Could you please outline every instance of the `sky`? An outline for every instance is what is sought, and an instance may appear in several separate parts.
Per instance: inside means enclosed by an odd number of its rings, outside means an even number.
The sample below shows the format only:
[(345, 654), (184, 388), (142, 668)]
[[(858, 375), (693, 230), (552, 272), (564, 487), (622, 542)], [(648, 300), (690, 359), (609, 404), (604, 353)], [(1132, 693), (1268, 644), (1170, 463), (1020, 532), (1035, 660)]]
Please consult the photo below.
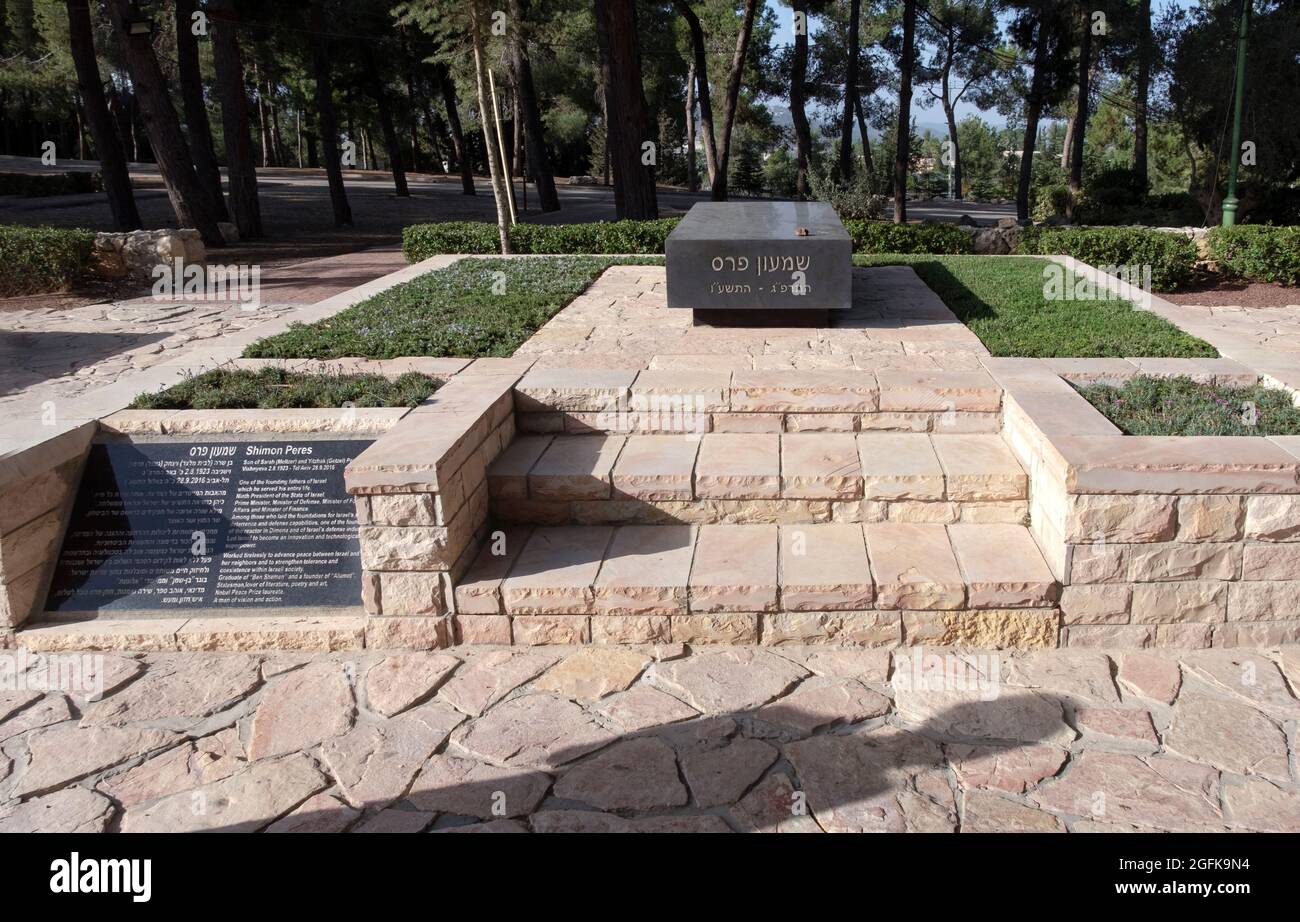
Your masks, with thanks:
[[(941, 107), (935, 101), (927, 108), (922, 108), (921, 103), (932, 99), (927, 92), (916, 92), (913, 97), (913, 111), (918, 130), (923, 133), (927, 130), (937, 134), (946, 134), (946, 124)], [(773, 3), (778, 23), (773, 46), (779, 47), (793, 43), (792, 10), (783, 4)], [(983, 110), (964, 99), (955, 107), (958, 121), (971, 114), (976, 114), (995, 127), (1005, 127), (1006, 119), (995, 110)], [(1200, 6), (1200, 0), (1153, 0), (1153, 18), (1161, 15), (1164, 9), (1170, 7), (1188, 9)], [(778, 99), (768, 104), (775, 112), (786, 112), (786, 104)], [(1004, 28), (1012, 17), (1008, 14), (999, 18)], [(815, 40), (817, 25), (815, 17), (811, 34)]]

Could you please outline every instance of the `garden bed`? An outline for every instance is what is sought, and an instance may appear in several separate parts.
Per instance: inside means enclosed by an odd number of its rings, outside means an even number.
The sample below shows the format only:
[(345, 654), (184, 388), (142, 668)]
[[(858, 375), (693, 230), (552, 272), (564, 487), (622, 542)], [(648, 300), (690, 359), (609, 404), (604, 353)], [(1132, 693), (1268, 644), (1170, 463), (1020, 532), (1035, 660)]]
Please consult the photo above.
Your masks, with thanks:
[(134, 410), (287, 409), (358, 407), (415, 407), (432, 395), (441, 384), (437, 379), (413, 371), (392, 379), (379, 375), (333, 375), (298, 373), (276, 368), (266, 368), (261, 370), (217, 369), (194, 376), (160, 392), (139, 395), (129, 406)]
[[(1044, 293), (1044, 267), (1051, 263), (1035, 257), (1014, 257), (907, 255), (854, 256), (855, 266), (908, 265), (980, 339), (995, 357), (1076, 358), (1140, 357), (1181, 358), (1217, 357), (1215, 347), (1182, 331), (1156, 314), (1135, 309), (1131, 302), (1117, 298), (1086, 300), (1049, 300)], [(1066, 287), (1072, 289), (1074, 276), (1065, 270)]]
[(246, 358), (335, 358), (355, 356), (377, 359), (417, 356), (454, 357), (508, 357), (611, 265), (662, 263), (658, 257), (624, 258), (581, 256), (519, 259), (462, 259), (451, 266), (390, 289), (314, 324), (293, 326), (285, 332), (254, 342), (243, 352)]
[(1188, 377), (1139, 376), (1117, 385), (1098, 383), (1077, 386), (1077, 390), (1099, 411), (1128, 436), (1271, 436), (1300, 434), (1300, 412), (1289, 393), (1279, 389), (1260, 386), (1245, 387), (1219, 386), (1198, 382)]

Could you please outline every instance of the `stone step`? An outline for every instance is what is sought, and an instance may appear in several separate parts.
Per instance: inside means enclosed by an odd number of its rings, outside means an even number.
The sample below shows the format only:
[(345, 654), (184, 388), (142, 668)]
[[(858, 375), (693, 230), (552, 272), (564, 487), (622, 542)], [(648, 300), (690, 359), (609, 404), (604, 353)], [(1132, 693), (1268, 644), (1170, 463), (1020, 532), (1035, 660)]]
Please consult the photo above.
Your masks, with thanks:
[(1051, 609), (1060, 591), (1028, 528), (1003, 524), (922, 524), (885, 522), (865, 525), (846, 523), (799, 525), (609, 525), (514, 528), (499, 532), (455, 586), (457, 616), (692, 616), (724, 613), (926, 611)]
[[(822, 360), (841, 359), (843, 368), (804, 369), (775, 366), (769, 369), (721, 370), (710, 367), (709, 356), (689, 356), (691, 367), (648, 369), (536, 367), (514, 386), (516, 421), (521, 433), (635, 432), (764, 432), (901, 430), (927, 432), (998, 432), (1003, 389), (979, 366), (966, 371), (860, 369), (853, 367), (850, 355), (820, 356)], [(806, 333), (795, 341), (801, 350), (810, 347)]]
[(1024, 524), (1027, 514), (1028, 477), (999, 435), (883, 432), (820, 432), (518, 436), (489, 468), (487, 477), (493, 515), (501, 522), (546, 525), (583, 524), (667, 524), (867, 522), (978, 523)]

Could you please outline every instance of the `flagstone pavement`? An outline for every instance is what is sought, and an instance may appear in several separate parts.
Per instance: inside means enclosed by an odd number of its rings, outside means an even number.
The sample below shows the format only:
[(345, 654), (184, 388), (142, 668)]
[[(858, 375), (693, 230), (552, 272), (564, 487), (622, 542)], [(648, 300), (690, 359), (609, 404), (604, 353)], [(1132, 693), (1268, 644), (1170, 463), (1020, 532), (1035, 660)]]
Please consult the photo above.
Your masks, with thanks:
[[(407, 654), (121, 654), (42, 660), (9, 650), (0, 701), (0, 831), (702, 831), (1300, 831), (1300, 781), (1296, 757), (1300, 647), (1255, 654), (1240, 651), (969, 653), (960, 661), (906, 649), (676, 647), (466, 648)], [(61, 669), (65, 692), (33, 687)]]

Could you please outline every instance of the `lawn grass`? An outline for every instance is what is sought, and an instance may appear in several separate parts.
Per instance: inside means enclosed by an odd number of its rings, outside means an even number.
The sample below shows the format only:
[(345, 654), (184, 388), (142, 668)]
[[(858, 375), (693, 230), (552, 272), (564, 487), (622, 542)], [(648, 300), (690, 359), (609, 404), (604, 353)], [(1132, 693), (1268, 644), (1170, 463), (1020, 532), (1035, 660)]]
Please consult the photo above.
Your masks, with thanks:
[(414, 407), (431, 395), (440, 385), (436, 379), (412, 371), (392, 380), (376, 375), (328, 375), (295, 373), (273, 368), (257, 370), (215, 370), (190, 377), (164, 391), (137, 396), (130, 405), (135, 409), (252, 409), (366, 407)]
[(364, 357), (374, 359), (419, 356), (448, 357), (507, 357), (611, 265), (662, 263), (658, 257), (557, 256), (510, 259), (462, 259), (448, 267), (383, 292), (317, 323), (291, 326), (286, 332), (253, 342), (243, 353), (245, 357), (314, 358)]
[(1066, 357), (1218, 357), (1217, 349), (1150, 312), (1136, 310), (1128, 300), (1048, 300), (1044, 294), (1044, 268), (1049, 261), (1032, 257), (995, 257), (964, 255), (867, 255), (853, 257), (857, 266), (908, 265), (980, 339), (994, 356), (1047, 358)]
[(1078, 386), (1076, 390), (1126, 434), (1154, 436), (1260, 436), (1300, 434), (1300, 409), (1295, 406), (1289, 393), (1279, 389), (1260, 386), (1240, 387), (1200, 384), (1187, 377), (1138, 376), (1119, 386), (1096, 384)]

